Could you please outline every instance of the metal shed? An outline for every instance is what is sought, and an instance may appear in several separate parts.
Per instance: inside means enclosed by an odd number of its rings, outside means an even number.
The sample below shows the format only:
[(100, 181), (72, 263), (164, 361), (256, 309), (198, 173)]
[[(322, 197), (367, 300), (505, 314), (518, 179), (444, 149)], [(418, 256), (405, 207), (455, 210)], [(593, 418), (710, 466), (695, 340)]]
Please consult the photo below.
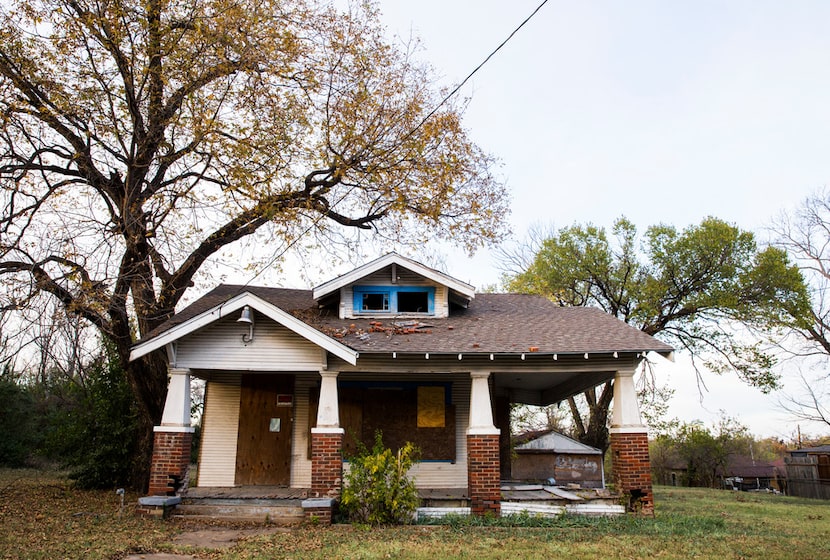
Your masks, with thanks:
[(528, 434), (516, 438), (519, 444), (515, 446), (511, 475), (514, 480), (545, 482), (552, 477), (557, 485), (579, 484), (583, 488), (604, 488), (605, 484), (602, 450), (586, 445), (555, 431), (548, 431), (540, 433)]

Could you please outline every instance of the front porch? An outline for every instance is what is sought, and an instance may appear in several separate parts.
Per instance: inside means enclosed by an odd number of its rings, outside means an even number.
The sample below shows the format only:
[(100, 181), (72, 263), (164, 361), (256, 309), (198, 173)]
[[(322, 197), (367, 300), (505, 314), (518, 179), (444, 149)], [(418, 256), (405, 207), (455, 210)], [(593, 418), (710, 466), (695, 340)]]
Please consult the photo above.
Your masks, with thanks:
[[(333, 518), (343, 481), (348, 433), (360, 433), (352, 427), (363, 424), (365, 437), (382, 421), (393, 427), (412, 422), (415, 428), (402, 436), (415, 438), (416, 444), (430, 443), (418, 429), (432, 434), (436, 456), (412, 468), (422, 499), (421, 517), (435, 517), (446, 513), (558, 515), (564, 513), (614, 514), (621, 511), (621, 502), (637, 500), (645, 513), (652, 507), (646, 431), (640, 420), (631, 371), (616, 371), (611, 453), (618, 496), (570, 487), (542, 486), (503, 481), (503, 463), (510, 460), (500, 435), (510, 430), (493, 403), (503, 401), (494, 394), (506, 378), (516, 382), (517, 376), (495, 375), (483, 369), (442, 374), (438, 384), (432, 375), (398, 375), (394, 383), (385, 375), (369, 382), (367, 374), (325, 371), (314, 374), (270, 374), (213, 376), (209, 386), (198, 476), (190, 488), (180, 483), (190, 478), (184, 462), (189, 455), (190, 427), (185, 425), (189, 408), (189, 370), (171, 367), (171, 383), (165, 415), (171, 421), (157, 428), (152, 495), (177, 495), (183, 499), (175, 514), (212, 517), (227, 514), (247, 521), (300, 522), (304, 518)], [(260, 480), (248, 482), (240, 477), (241, 467), (253, 465), (253, 472), (277, 470), (271, 465), (285, 464), (285, 483), (276, 485)], [(247, 422), (241, 411), (259, 410), (265, 394), (276, 406), (262, 415), (265, 430), (260, 436), (246, 428)], [(260, 452), (279, 448), (270, 441), (281, 437), (286, 443), (276, 462)], [(445, 428), (419, 428), (423, 416)], [(205, 447), (226, 432), (231, 435), (209, 449)], [(216, 411), (240, 411), (234, 415), (210, 416)], [(411, 411), (392, 419), (392, 412), (402, 413), (409, 406)], [(267, 430), (280, 418), (276, 431)], [(217, 470), (217, 463), (231, 468)], [(260, 450), (252, 455), (245, 449)]]
[[(309, 519), (308, 510), (311, 488), (293, 488), (274, 486), (239, 486), (235, 487), (190, 487), (180, 495), (181, 501), (171, 512), (174, 517), (191, 520), (208, 520), (212, 522), (243, 522), (279, 525), (298, 525)], [(552, 517), (564, 514), (581, 515), (619, 515), (625, 512), (620, 496), (605, 489), (593, 489), (539, 485), (516, 482), (502, 482), (501, 487), (501, 515), (525, 514), (533, 516)], [(443, 517), (450, 514), (471, 515), (471, 503), (469, 492), (463, 489), (451, 488), (445, 489), (427, 488), (419, 489), (421, 505), (416, 512), (416, 521)]]

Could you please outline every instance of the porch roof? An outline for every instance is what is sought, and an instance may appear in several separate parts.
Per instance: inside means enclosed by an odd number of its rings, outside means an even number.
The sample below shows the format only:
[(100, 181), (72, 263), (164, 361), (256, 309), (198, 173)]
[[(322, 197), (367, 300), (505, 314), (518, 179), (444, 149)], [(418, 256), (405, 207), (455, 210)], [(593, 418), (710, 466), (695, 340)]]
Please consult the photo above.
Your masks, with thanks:
[(338, 346), (342, 345), (358, 353), (511, 354), (535, 353), (546, 354), (618, 353), (656, 352), (668, 357), (673, 351), (672, 347), (596, 308), (584, 307), (560, 307), (542, 297), (522, 294), (477, 294), (468, 308), (454, 308), (448, 319), (426, 318), (419, 321), (397, 321), (393, 316), (386, 320), (370, 319), (340, 319), (330, 309), (318, 307), (310, 290), (230, 285), (220, 285), (177, 314), (146, 337), (138, 345), (146, 348), (150, 341), (159, 337), (170, 338), (171, 330), (185, 334), (190, 330), (183, 327), (210, 311), (246, 293), (256, 296), (247, 303), (259, 311), (257, 300), (281, 310), (301, 323), (310, 327)]

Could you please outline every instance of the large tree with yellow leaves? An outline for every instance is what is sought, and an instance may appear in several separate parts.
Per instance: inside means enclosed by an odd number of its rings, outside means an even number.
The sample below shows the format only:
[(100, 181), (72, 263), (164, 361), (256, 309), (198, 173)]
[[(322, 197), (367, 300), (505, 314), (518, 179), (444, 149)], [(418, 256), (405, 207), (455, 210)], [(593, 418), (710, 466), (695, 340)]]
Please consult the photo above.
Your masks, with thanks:
[(231, 244), (262, 238), (272, 248), (305, 234), (340, 235), (345, 231), (370, 230), (402, 244), (449, 238), (471, 250), (502, 236), (507, 199), (504, 187), (492, 174), (493, 159), (471, 142), (462, 126), (460, 105), (444, 98), (427, 66), (416, 61), (408, 47), (394, 45), (385, 37), (375, 5), (367, 2), (341, 10), (310, 0), (10, 0), (3, 3), (0, 31), (0, 270), (4, 307), (20, 309), (42, 296), (55, 297), (68, 312), (79, 315), (114, 342), (149, 426), (160, 420), (166, 388), (165, 367), (158, 357), (128, 364), (130, 344), (165, 321), (199, 274)]

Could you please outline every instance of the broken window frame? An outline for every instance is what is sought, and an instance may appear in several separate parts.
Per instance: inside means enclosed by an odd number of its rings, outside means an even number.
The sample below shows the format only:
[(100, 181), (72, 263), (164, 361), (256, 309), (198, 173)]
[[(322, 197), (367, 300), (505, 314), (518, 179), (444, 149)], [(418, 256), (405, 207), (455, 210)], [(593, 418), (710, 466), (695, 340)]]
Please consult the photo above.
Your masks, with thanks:
[[(435, 312), (435, 287), (431, 286), (365, 286), (353, 286), (353, 304), (354, 312), (359, 315), (394, 315), (433, 316)], [(400, 311), (398, 303), (398, 294), (403, 293), (410, 294), (420, 292), (426, 294), (426, 311)], [(365, 298), (372, 295), (383, 297), (383, 309), (368, 309), (364, 307)]]

